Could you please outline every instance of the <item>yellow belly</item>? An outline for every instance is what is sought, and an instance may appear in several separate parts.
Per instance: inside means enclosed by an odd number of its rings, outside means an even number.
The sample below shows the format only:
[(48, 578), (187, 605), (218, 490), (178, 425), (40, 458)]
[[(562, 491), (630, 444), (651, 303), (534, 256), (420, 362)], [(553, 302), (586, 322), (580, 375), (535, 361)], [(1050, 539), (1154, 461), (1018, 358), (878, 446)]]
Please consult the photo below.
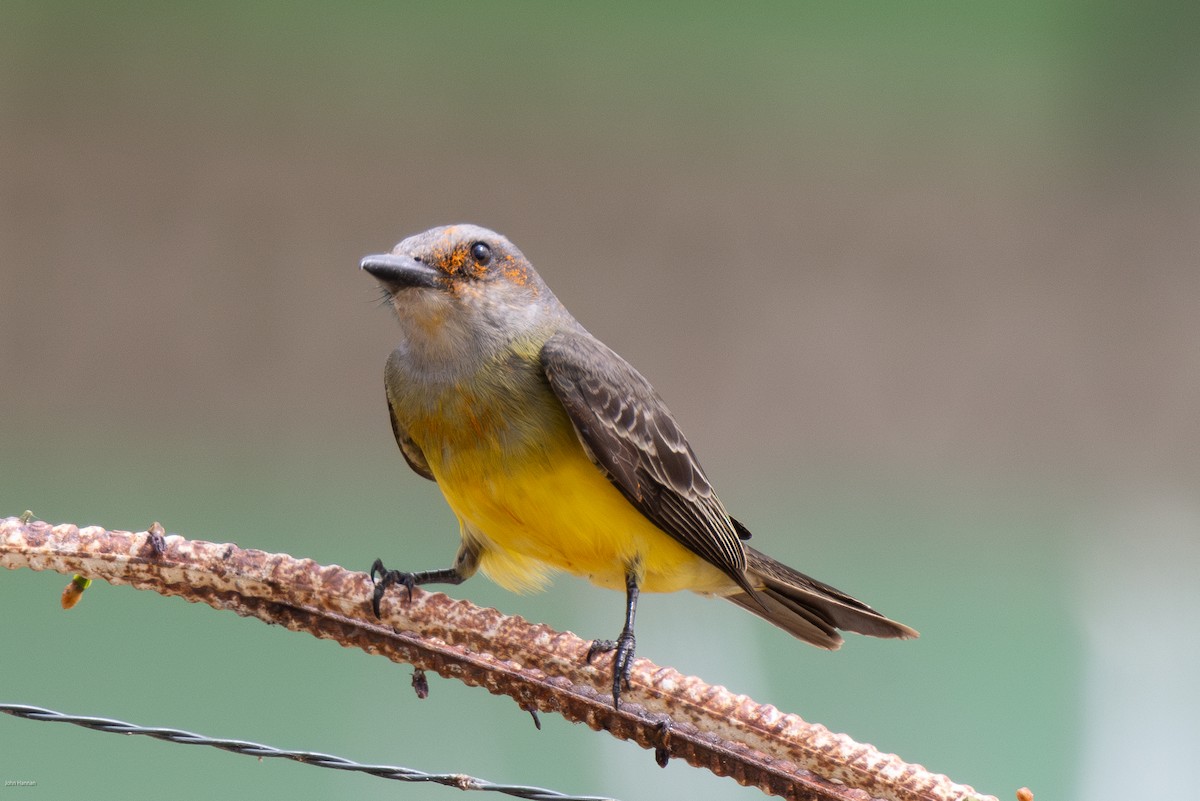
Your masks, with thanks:
[(632, 506), (589, 459), (564, 416), (561, 426), (544, 446), (517, 458), (510, 453), (503, 461), (490, 447), (460, 448), (430, 465), (447, 500), (462, 523), (464, 536), (476, 539), (482, 550), (479, 568), (500, 585), (516, 591), (539, 589), (555, 570), (564, 570), (607, 588), (624, 589), (627, 569), (638, 569), (640, 589), (651, 592), (692, 591), (723, 594), (737, 589), (728, 577), (655, 526)]

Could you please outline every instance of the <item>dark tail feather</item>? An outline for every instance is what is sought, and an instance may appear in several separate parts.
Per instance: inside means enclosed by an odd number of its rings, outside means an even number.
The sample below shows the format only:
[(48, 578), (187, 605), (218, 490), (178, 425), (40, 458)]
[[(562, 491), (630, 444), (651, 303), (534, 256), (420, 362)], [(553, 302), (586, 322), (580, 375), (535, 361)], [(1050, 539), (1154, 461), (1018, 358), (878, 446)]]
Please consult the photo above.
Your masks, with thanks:
[(832, 650), (837, 649), (844, 642), (837, 629), (883, 638), (914, 638), (919, 635), (915, 630), (887, 618), (845, 593), (796, 571), (747, 546), (747, 578), (756, 591), (753, 596), (743, 591), (726, 597), (732, 602), (813, 645)]

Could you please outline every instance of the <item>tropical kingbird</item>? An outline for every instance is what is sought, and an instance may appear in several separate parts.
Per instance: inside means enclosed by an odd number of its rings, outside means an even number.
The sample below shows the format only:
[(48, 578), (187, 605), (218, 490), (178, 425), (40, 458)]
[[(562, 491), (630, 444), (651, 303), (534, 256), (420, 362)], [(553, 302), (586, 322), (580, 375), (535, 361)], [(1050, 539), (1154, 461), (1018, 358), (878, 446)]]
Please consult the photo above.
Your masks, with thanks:
[(412, 573), (385, 569), (378, 559), (372, 568), (375, 614), (387, 586), (461, 582), (480, 570), (505, 588), (517, 591), (539, 589), (556, 570), (583, 576), (601, 587), (626, 590), (625, 623), (616, 641), (595, 641), (587, 657), (614, 650), (612, 688), (615, 706), (629, 677), (635, 650), (634, 621), (639, 592), (693, 591), (725, 598), (811, 644), (833, 650), (843, 642), (838, 629), (887, 638), (915, 638), (918, 632), (883, 616), (849, 595), (789, 568), (745, 544), (751, 533), (725, 510), (670, 411), (648, 381), (627, 362), (584, 329), (553, 294), (520, 251), (503, 236), (471, 224), (435, 228), (402, 241), (388, 254), (364, 257), (360, 266), (379, 281), (400, 322), (400, 341), (385, 365), (385, 384), (393, 431), (402, 453), (414, 472), (436, 482), (460, 522), (461, 546), (450, 568)]

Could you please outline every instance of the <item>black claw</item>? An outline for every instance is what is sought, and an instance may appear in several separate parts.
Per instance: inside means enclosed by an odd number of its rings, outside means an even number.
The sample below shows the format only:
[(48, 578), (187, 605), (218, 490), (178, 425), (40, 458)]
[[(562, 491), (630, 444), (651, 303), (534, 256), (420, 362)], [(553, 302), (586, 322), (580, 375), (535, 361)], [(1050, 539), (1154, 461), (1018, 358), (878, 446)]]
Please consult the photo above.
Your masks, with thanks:
[(594, 661), (595, 657), (600, 654), (610, 652), (616, 648), (616, 643), (610, 640), (594, 640), (590, 646), (586, 656), (586, 661), (589, 665)]
[(612, 685), (614, 709), (619, 709), (619, 704), (622, 687), (629, 688), (633, 661), (635, 657), (635, 647), (636, 641), (632, 631), (622, 631), (616, 642), (609, 640), (597, 640), (592, 642), (585, 659), (590, 665), (596, 656), (603, 653), (614, 652), (612, 665), (613, 675)]
[(535, 728), (539, 731), (542, 729), (537, 708), (529, 705), (528, 707), (521, 707), (531, 715)]
[(372, 608), (376, 618), (381, 618), (381, 601), (387, 589), (392, 586), (399, 585), (404, 586), (407, 590), (408, 599), (411, 603), (413, 595), (413, 589), (416, 585), (416, 576), (412, 573), (386, 569), (380, 558), (376, 559), (371, 568), (370, 575), (375, 586), (372, 599)]
[(613, 660), (613, 691), (614, 709), (619, 709), (620, 694), (622, 687), (629, 688), (633, 662), (635, 655), (635, 639), (632, 631), (623, 631), (618, 637)]
[(629, 688), (635, 649), (634, 624), (639, 593), (636, 569), (630, 569), (626, 575), (626, 603), (625, 624), (616, 641), (594, 640), (587, 653), (587, 663), (591, 663), (596, 655), (610, 651), (614, 652), (612, 663), (612, 688), (614, 709), (618, 711), (622, 686)]
[(660, 768), (666, 768), (670, 760), (671, 734), (672, 723), (669, 718), (660, 722), (655, 728), (655, 732), (659, 739), (658, 743), (655, 746), (655, 758), (656, 762)]
[(425, 700), (429, 694), (429, 686), (425, 671), (419, 668), (414, 668), (412, 679), (412, 685), (418, 699)]
[(158, 559), (162, 557), (166, 550), (165, 537), (165, 530), (159, 522), (153, 522), (147, 531), (147, 544), (151, 551), (153, 558)]

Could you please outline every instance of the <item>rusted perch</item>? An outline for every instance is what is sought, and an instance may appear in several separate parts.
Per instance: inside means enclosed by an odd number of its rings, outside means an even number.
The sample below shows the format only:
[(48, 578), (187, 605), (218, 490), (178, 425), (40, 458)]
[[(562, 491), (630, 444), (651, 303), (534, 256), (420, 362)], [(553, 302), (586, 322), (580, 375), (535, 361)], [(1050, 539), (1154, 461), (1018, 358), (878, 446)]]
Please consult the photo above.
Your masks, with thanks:
[(611, 708), (608, 663), (586, 665), (587, 640), (417, 588), (409, 604), (398, 591), (385, 598), (383, 622), (374, 620), (370, 604), (372, 586), (366, 574), (284, 555), (168, 536), (160, 547), (149, 534), (0, 519), (0, 566), (72, 573), (200, 602), (335, 641), (514, 698), (522, 708), (555, 713), (638, 744), (772, 794), (801, 800), (988, 801), (996, 800), (820, 726), (639, 658), (619, 712)]

